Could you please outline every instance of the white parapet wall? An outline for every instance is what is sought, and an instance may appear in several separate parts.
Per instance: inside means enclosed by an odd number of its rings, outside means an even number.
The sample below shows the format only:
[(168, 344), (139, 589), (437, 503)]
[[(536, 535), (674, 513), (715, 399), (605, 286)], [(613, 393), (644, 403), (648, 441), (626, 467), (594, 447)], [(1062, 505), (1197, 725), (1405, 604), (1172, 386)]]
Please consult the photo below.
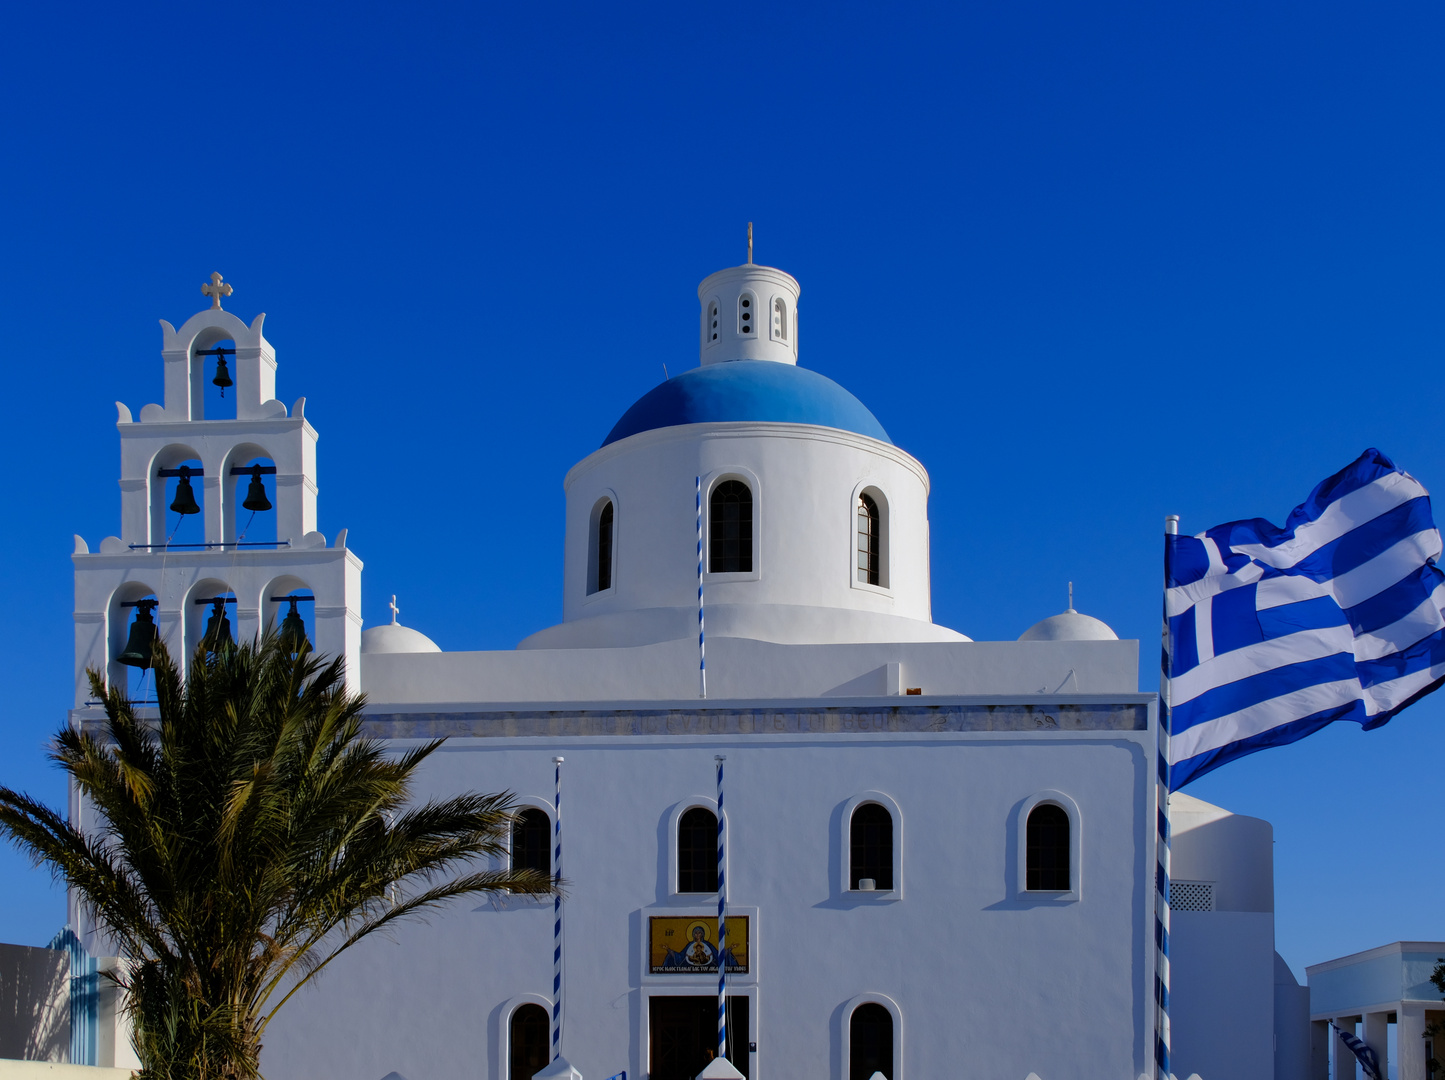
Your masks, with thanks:
[(131, 1069), (77, 1065), (62, 1063), (5, 1059), (0, 1059), (0, 1080), (128, 1080), (135, 1075)]

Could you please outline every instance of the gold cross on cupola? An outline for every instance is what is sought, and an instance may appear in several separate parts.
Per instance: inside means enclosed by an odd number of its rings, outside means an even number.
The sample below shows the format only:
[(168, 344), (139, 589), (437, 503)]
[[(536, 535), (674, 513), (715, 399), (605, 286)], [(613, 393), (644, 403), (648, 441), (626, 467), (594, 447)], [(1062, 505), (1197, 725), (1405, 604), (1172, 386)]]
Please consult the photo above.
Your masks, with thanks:
[(221, 309), (221, 299), (232, 295), (233, 289), (230, 284), (223, 284), (222, 275), (218, 272), (212, 272), (210, 283), (201, 285), (202, 294), (210, 296), (213, 300), (212, 309), (217, 310)]

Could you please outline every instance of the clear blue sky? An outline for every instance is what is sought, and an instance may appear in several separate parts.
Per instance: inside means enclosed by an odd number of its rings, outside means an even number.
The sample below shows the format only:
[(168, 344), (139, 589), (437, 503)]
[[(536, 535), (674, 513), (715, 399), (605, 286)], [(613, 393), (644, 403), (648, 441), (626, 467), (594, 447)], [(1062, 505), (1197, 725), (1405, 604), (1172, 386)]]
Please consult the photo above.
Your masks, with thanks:
[[(248, 319), (265, 310), (283, 401), (304, 395), (319, 433), (321, 530), (344, 528), (365, 563), (365, 618), (379, 622), (394, 591), (407, 621), (450, 649), (504, 648), (560, 617), (561, 477), (647, 388), (696, 363), (696, 282), (743, 259), (745, 222), (757, 223), (757, 257), (801, 279), (801, 362), (852, 389), (931, 474), (935, 618), (980, 639), (1009, 638), (1064, 606), (1066, 581), (1076, 582), (1078, 606), (1142, 642), (1142, 688), (1155, 688), (1162, 517), (1177, 511), (1189, 532), (1248, 515), (1280, 521), (1316, 482), (1376, 444), (1435, 489), (1445, 489), (1437, 391), (1445, 320), (1442, 114), (1445, 11), (1438, 4), (1037, 2), (941, 5), (620, 6), (371, 4), (8, 5), (0, 15), (0, 307), (6, 408), (6, 527), (0, 537), (0, 674), (6, 681), (0, 782), (61, 802), (64, 788), (41, 750), (70, 702), (72, 532), (94, 544), (118, 529), (116, 399), (135, 409), (161, 396), (158, 318), (178, 323), (204, 304), (198, 286), (215, 269), (237, 288), (227, 307)], [(1227, 767), (1190, 790), (1275, 824), (1279, 949), (1295, 967), (1400, 938), (1444, 938), (1445, 863), (1433, 844), (1445, 694), (1368, 735), (1349, 725)], [(65, 919), (59, 894), (9, 852), (0, 855), (0, 939), (42, 944)]]

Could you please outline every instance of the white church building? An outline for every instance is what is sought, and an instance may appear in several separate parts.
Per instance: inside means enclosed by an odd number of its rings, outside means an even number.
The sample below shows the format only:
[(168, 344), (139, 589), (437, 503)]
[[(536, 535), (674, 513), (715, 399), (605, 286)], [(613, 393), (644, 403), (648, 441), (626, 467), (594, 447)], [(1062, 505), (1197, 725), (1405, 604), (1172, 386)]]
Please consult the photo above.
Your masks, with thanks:
[[(300, 398), (289, 408), (276, 397), (277, 358), (257, 316), (249, 324), (220, 307), (229, 290), (213, 275), (211, 307), (163, 333), (164, 403), (120, 409), (120, 535), (75, 545), (75, 723), (97, 720), (85, 669), (134, 680), (124, 657), (134, 620), (149, 620), (183, 658), (223, 613), (243, 641), (270, 623), (299, 619), (318, 652), (345, 655), (350, 684), (368, 695), (367, 731), (399, 748), (445, 735), (426, 768), (422, 795), (511, 789), (522, 806), (509, 858), (550, 871), (555, 769), (560, 756), (565, 880), (562, 1054), (589, 1080), (692, 1080), (716, 1047), (716, 756), (725, 756), (730, 1061), (751, 1080), (862, 1079), (1129, 1080), (1153, 1074), (1156, 693), (1140, 690), (1139, 645), (1073, 609), (1036, 623), (1015, 641), (977, 641), (931, 620), (929, 475), (856, 396), (799, 360), (799, 282), (752, 261), (710, 275), (698, 287), (700, 364), (657, 385), (606, 430), (575, 433), (581, 458), (567, 475), (562, 619), (505, 651), (449, 652), (400, 623), (361, 628), (362, 563), (344, 530), (329, 538), (317, 530), (317, 439)], [(551, 902), (501, 894), (453, 907), (346, 954), (268, 1028), (262, 1065), (268, 1080), (527, 1080), (550, 1059), (554, 927)], [(1175, 795), (1173, 1071), (1214, 1080), (1304, 1080), (1309, 1006), (1275, 952), (1270, 825)], [(183, 547), (168, 540), (167, 515), (191, 498), (205, 538)], [(705, 598), (705, 697), (699, 643), (699, 583)], [(215, 414), (211, 385), (226, 385), (225, 416)]]

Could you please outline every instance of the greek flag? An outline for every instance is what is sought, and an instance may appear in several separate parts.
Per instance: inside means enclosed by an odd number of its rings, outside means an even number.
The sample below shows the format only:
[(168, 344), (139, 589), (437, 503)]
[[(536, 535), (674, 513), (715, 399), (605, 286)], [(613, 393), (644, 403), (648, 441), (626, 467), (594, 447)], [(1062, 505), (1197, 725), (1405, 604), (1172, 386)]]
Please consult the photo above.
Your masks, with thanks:
[(1375, 1051), (1353, 1033), (1340, 1028), (1331, 1021), (1331, 1025), (1347, 1048), (1352, 1052), (1360, 1064), (1367, 1080), (1384, 1080)]
[(1175, 789), (1235, 758), (1299, 739), (1336, 720), (1352, 720), (1374, 729), (1445, 680), (1445, 574), (1434, 565), (1442, 549), (1425, 488), (1378, 450), (1369, 449), (1352, 464), (1317, 486), (1280, 529), (1262, 519), (1229, 522), (1192, 537), (1166, 536), (1165, 669), (1169, 675), (1171, 788)]

